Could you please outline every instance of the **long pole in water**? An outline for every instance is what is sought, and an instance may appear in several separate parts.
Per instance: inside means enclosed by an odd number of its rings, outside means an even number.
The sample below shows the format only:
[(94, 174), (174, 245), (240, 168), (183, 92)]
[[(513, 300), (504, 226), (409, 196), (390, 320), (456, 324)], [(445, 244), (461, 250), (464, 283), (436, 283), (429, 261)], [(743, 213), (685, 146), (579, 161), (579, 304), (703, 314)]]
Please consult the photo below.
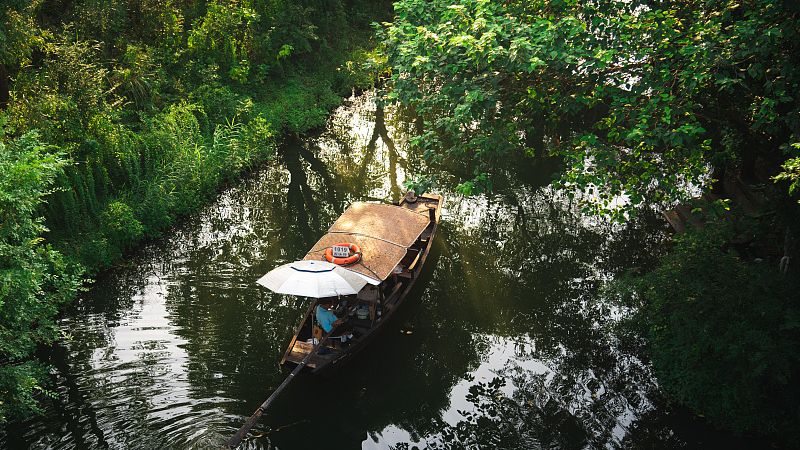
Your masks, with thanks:
[(251, 416), (244, 424), (230, 439), (223, 447), (223, 450), (233, 449), (238, 446), (250, 430), (282, 391), (289, 384), (296, 374), (300, 372), (312, 355), (314, 355), (329, 339), (337, 328), (335, 326), (309, 353), (297, 366), (276, 390), (270, 396)]

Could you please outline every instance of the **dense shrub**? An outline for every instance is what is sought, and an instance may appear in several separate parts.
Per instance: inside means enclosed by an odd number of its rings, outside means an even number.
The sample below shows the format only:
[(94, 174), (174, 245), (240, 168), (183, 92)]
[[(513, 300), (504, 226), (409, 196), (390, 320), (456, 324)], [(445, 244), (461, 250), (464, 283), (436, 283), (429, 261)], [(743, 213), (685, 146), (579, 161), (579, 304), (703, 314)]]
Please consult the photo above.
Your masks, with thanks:
[[(63, 335), (54, 318), (61, 307), (73, 299), (82, 281), (82, 270), (45, 244), (41, 236), (45, 229), (37, 212), (64, 161), (62, 153), (54, 153), (40, 142), (37, 135), (32, 132), (12, 140), (6, 145), (0, 142), (0, 363), (0, 422), (39, 411), (37, 396), (50, 393), (46, 389), (48, 379), (46, 367), (30, 359), (37, 345), (52, 343)], [(4, 134), (4, 129), (0, 126), (0, 135)]]
[[(741, 433), (754, 433), (776, 437), (786, 443), (797, 442), (800, 437), (796, 424), (800, 422), (800, 307), (797, 294), (800, 284), (796, 276), (782, 272), (776, 260), (758, 262), (734, 250), (730, 242), (737, 242), (736, 224), (727, 223), (721, 226), (696, 229), (675, 239), (675, 247), (654, 272), (642, 279), (640, 294), (644, 304), (637, 320), (647, 325), (653, 360), (661, 385), (676, 402), (690, 407), (716, 425)], [(761, 239), (768, 235), (769, 225), (766, 218), (757, 221), (762, 228)]]
[[(0, 420), (38, 412), (37, 396), (45, 391), (46, 368), (29, 358), (36, 345), (49, 344), (62, 336), (52, 319), (81, 286), (81, 263), (92, 273), (116, 263), (142, 239), (156, 237), (182, 216), (194, 213), (243, 172), (270, 159), (280, 134), (301, 134), (324, 124), (327, 115), (354, 86), (366, 87), (372, 80), (360, 70), (371, 19), (385, 19), (372, 14), (391, 13), (391, 3), (343, 0), (265, 1), (253, 2), (236, 0), (132, 2), (101, 0), (66, 2), (55, 0), (14, 0), (0, 9), (0, 228)], [(360, 11), (357, 25), (349, 19), (353, 11)], [(345, 63), (352, 54), (360, 59)]]
[[(204, 2), (117, 3), (101, 0), (64, 5), (45, 0), (29, 2), (5, 15), (8, 36), (23, 33), (37, 38), (26, 39), (23, 47), (0, 47), (15, 65), (8, 68), (14, 80), (9, 107), (3, 114), (12, 130), (39, 129), (43, 140), (64, 150), (69, 162), (55, 178), (55, 192), (43, 207), (50, 240), (95, 270), (114, 263), (142, 238), (155, 236), (214, 197), (221, 186), (270, 157), (279, 134), (300, 134), (323, 125), (328, 114), (354, 88), (369, 87), (375, 75), (361, 68), (369, 53), (360, 48), (372, 32), (366, 14), (373, 18), (391, 10), (389, 2), (370, 3), (342, 0), (312, 0), (288, 3), (276, 1), (252, 3), (227, 0)], [(357, 24), (349, 18), (356, 9), (361, 12)]]
[(170, 107), (164, 112), (145, 119), (136, 133), (126, 127), (100, 120), (95, 122), (93, 128), (98, 134), (97, 141), (87, 140), (73, 152), (74, 164), (68, 166), (58, 180), (60, 186), (46, 206), (46, 215), (56, 237), (71, 244), (71, 251), (90, 267), (101, 268), (118, 260), (143, 237), (153, 237), (173, 225), (179, 216), (191, 213), (214, 197), (221, 186), (255, 165), (270, 157), (275, 147), (274, 134), (264, 118), (257, 116), (243, 123), (232, 120), (216, 127), (208, 139), (203, 136), (199, 119), (205, 119), (202, 107), (187, 102)]

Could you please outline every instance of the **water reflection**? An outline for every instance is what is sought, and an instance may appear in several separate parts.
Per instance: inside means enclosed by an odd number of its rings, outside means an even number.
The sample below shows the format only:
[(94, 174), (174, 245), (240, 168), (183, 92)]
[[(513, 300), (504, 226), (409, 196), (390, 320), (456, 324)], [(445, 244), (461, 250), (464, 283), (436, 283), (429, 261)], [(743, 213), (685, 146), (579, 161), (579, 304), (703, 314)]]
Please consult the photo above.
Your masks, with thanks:
[[(446, 198), (442, 227), (424, 271), (404, 308), (374, 344), (330, 380), (299, 376), (261, 420), (243, 448), (368, 448), (677, 448), (720, 438), (695, 424), (673, 421), (657, 394), (653, 375), (636, 353), (620, 347), (605, 331), (615, 311), (598, 298), (598, 286), (634, 267), (648, 267), (660, 238), (658, 218), (646, 215), (623, 227), (585, 219), (571, 200), (546, 186), (558, 163), (548, 159), (523, 159), (498, 168), (495, 194), (468, 198), (454, 194), (456, 168), (442, 167), (440, 191)], [(215, 203), (161, 240), (133, 255), (133, 265), (110, 272), (79, 300), (63, 321), (73, 340), (43, 356), (54, 366), (60, 399), (49, 406), (47, 416), (2, 429), (2, 447), (54, 449), (107, 448), (218, 449), (288, 373), (277, 365), (307, 305), (307, 300), (265, 292), (254, 281), (273, 267), (300, 258), (352, 201), (399, 199), (405, 177), (422, 171), (422, 160), (407, 151), (407, 131), (422, 125), (407, 112), (375, 109), (368, 93), (337, 112), (319, 135), (286, 143), (273, 163), (223, 194)]]

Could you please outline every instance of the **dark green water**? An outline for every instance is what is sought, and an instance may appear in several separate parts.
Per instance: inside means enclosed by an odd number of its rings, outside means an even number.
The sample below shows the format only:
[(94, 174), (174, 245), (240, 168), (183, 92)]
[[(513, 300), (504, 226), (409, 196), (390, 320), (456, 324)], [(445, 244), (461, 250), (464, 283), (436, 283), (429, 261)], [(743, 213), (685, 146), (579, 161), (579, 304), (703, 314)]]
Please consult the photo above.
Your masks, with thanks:
[[(546, 161), (511, 161), (491, 196), (464, 197), (453, 192), (454, 179), (443, 171), (437, 193), (445, 196), (443, 219), (433, 253), (403, 310), (369, 349), (330, 379), (298, 376), (253, 431), (263, 436), (246, 441), (241, 448), (319, 449), (456, 448), (570, 449), (597, 448), (748, 448), (745, 444), (709, 430), (701, 420), (684, 411), (670, 412), (657, 393), (657, 385), (647, 364), (611, 338), (606, 329), (622, 312), (600, 301), (598, 288), (631, 268), (651, 265), (663, 234), (663, 223), (656, 217), (621, 227), (582, 217), (566, 196), (546, 186), (556, 166)], [(132, 256), (130, 264), (99, 278), (62, 320), (72, 340), (43, 356), (52, 364), (60, 398), (48, 406), (46, 416), (3, 427), (0, 446), (12, 449), (219, 449), (288, 374), (278, 363), (309, 301), (270, 293), (254, 282), (273, 267), (302, 257), (352, 201), (395, 201), (407, 174), (418, 172), (422, 162), (406, 153), (404, 130), (415, 125), (390, 111), (377, 115), (366, 94), (338, 111), (321, 134), (286, 144), (274, 162), (223, 193), (215, 204)]]

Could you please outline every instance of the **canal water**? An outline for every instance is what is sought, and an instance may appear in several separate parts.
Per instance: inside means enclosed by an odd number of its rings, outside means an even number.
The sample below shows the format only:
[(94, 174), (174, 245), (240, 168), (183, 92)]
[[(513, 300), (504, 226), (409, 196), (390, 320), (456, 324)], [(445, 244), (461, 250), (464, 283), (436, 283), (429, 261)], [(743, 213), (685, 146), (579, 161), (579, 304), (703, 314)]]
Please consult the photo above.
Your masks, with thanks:
[[(455, 193), (457, 166), (438, 168), (439, 187), (433, 191), (445, 197), (442, 223), (422, 276), (399, 313), (370, 347), (331, 378), (298, 376), (256, 426), (242, 449), (484, 449), (583, 449), (736, 448), (743, 443), (707, 427), (702, 418), (667, 406), (639, 346), (616, 341), (609, 330), (625, 312), (604, 301), (603, 286), (630, 269), (652, 266), (665, 233), (663, 220), (645, 215), (624, 227), (581, 216), (577, 202), (547, 186), (558, 165), (550, 160), (519, 159), (499, 169), (492, 194), (467, 197)], [(254, 283), (264, 272), (302, 257), (349, 204), (356, 201), (392, 202), (403, 194), (402, 180), (423, 170), (422, 160), (408, 151), (407, 132), (418, 125), (396, 110), (376, 110), (369, 93), (353, 98), (333, 114), (325, 130), (301, 140), (287, 142), (273, 161), (227, 190), (206, 209), (132, 255), (128, 263), (99, 277), (62, 319), (71, 340), (42, 355), (52, 367), (59, 397), (48, 404), (44, 416), (5, 426), (0, 435), (0, 447), (12, 449), (219, 449), (289, 373), (278, 364), (310, 300), (271, 293)]]

